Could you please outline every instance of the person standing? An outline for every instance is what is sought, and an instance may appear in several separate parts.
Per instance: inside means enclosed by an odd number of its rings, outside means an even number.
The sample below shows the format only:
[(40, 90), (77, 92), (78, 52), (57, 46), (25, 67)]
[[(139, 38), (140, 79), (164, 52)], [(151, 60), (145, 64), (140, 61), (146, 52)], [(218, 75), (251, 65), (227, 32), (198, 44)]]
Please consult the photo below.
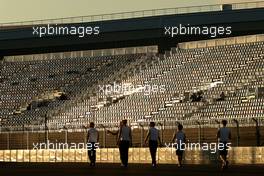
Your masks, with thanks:
[(128, 157), (129, 147), (132, 143), (132, 138), (131, 129), (128, 125), (127, 127), (127, 120), (123, 120), (122, 123), (122, 127), (120, 129), (118, 137), (118, 143), (120, 147), (120, 154), (121, 162), (121, 166), (126, 167), (128, 166)]
[(95, 166), (96, 158), (96, 146), (98, 145), (99, 137), (99, 133), (97, 129), (96, 130), (95, 125), (92, 121), (90, 124), (90, 128), (89, 128), (87, 136), (88, 146), (88, 155), (90, 162), (90, 166)]
[(228, 164), (229, 162), (227, 161), (228, 147), (228, 143), (230, 139), (231, 141), (231, 133), (230, 129), (226, 127), (227, 123), (227, 120), (222, 120), (222, 123), (223, 127), (222, 127), (218, 130), (217, 135), (218, 142), (222, 144), (223, 148), (222, 150), (219, 149), (220, 158), (222, 161), (222, 169), (228, 168)]
[(177, 147), (176, 152), (177, 157), (178, 155), (178, 167), (182, 167), (183, 166), (182, 163), (183, 155), (185, 148), (186, 136), (184, 132), (183, 131), (183, 126), (184, 125), (180, 124), (178, 126), (178, 131), (176, 132), (175, 133), (172, 141), (174, 142), (175, 141)]
[(147, 144), (147, 140), (149, 139), (149, 148), (152, 160), (152, 166), (155, 167), (156, 167), (156, 154), (158, 146), (158, 143), (161, 144), (161, 142), (158, 129), (156, 127), (155, 129), (155, 124), (154, 122), (150, 122), (149, 126), (150, 126), (149, 130), (145, 139), (145, 144)]

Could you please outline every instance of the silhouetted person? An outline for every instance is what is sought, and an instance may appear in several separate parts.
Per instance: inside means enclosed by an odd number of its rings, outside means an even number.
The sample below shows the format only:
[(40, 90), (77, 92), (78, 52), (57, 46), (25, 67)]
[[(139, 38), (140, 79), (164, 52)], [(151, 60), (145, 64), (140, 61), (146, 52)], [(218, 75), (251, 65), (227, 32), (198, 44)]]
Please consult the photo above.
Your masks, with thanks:
[(222, 120), (222, 124), (224, 126), (220, 128), (217, 133), (217, 136), (219, 143), (223, 143), (224, 147), (223, 150), (218, 149), (220, 150), (219, 151), (220, 157), (222, 161), (222, 169), (226, 168), (228, 167), (228, 163), (227, 159), (228, 149), (227, 144), (231, 138), (231, 133), (230, 129), (226, 127), (227, 123), (227, 120)]
[(220, 98), (217, 99), (217, 101), (224, 101), (225, 99), (225, 95), (223, 91), (220, 95)]
[(182, 163), (183, 155), (185, 148), (184, 149), (185, 144), (184, 146), (186, 140), (186, 136), (184, 132), (182, 131), (183, 129), (183, 125), (179, 124), (178, 127), (178, 131), (176, 132), (175, 133), (172, 141), (176, 143), (177, 145), (176, 154), (178, 157), (178, 166), (181, 167), (182, 167)]
[(201, 89), (200, 91), (196, 92), (193, 93), (190, 98), (191, 100), (191, 102), (198, 102), (202, 100), (203, 96), (203, 92)]
[(203, 91), (201, 89), (199, 92), (198, 90), (196, 102), (197, 100), (198, 102), (202, 100), (203, 96)]
[(69, 100), (69, 96), (68, 98), (67, 94), (64, 93), (63, 92), (59, 98), (59, 100)]
[(152, 166), (155, 167), (156, 167), (156, 154), (158, 146), (158, 143), (161, 144), (159, 133), (158, 129), (156, 127), (155, 129), (155, 124), (154, 122), (150, 122), (149, 127), (150, 125), (150, 128), (145, 139), (145, 143), (146, 145), (148, 138), (149, 140), (149, 149), (151, 154), (152, 162)]
[(197, 101), (197, 94), (195, 93), (193, 93), (190, 98), (191, 100), (191, 102), (193, 102)]
[(89, 147), (88, 150), (88, 154), (90, 162), (90, 166), (95, 166), (96, 158), (96, 143), (98, 143), (99, 139), (99, 133), (97, 129), (96, 130), (95, 125), (92, 121), (90, 124), (90, 127), (88, 131), (87, 140), (89, 145), (87, 146)]
[(131, 143), (132, 145), (132, 139), (131, 128), (127, 126), (127, 120), (123, 120), (122, 123), (123, 124), (121, 128), (120, 129), (118, 139), (120, 148), (121, 162), (122, 163), (121, 166), (127, 167), (128, 165), (128, 157), (129, 147)]

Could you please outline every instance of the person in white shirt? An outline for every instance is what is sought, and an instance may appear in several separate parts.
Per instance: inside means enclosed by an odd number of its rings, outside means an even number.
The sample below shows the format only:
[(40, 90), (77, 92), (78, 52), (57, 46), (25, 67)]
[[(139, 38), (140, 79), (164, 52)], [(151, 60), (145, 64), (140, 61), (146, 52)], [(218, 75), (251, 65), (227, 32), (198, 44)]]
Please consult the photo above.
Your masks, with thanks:
[(88, 154), (90, 162), (90, 166), (95, 166), (96, 158), (96, 145), (98, 145), (99, 137), (99, 133), (97, 129), (96, 130), (95, 125), (92, 121), (90, 124), (90, 128), (89, 128), (87, 136), (88, 146), (89, 146), (88, 149)]
[(186, 136), (184, 132), (181, 130), (183, 130), (183, 126), (184, 125), (180, 124), (178, 126), (178, 131), (174, 133), (173, 140), (171, 140), (177, 144), (176, 154), (178, 157), (178, 166), (181, 167), (182, 167), (182, 165), (183, 153), (185, 149), (184, 146), (186, 145), (184, 145), (186, 141)]
[(152, 166), (155, 167), (156, 167), (156, 154), (158, 145), (158, 141), (160, 145), (161, 143), (158, 129), (156, 127), (155, 129), (155, 124), (154, 122), (150, 122), (149, 126), (150, 126), (149, 130), (145, 139), (145, 144), (147, 144), (147, 140), (149, 139), (149, 149), (151, 154), (152, 162)]
[(223, 149), (219, 151), (220, 157), (222, 161), (222, 169), (224, 169), (228, 167), (227, 155), (228, 153), (228, 145), (227, 145), (229, 141), (230, 139), (231, 141), (231, 133), (230, 129), (226, 127), (227, 123), (227, 120), (222, 120), (222, 123), (223, 127), (218, 130), (217, 134), (218, 142), (223, 144), (224, 148)]
[(121, 164), (122, 162), (121, 166), (126, 167), (128, 166), (128, 158), (129, 146), (132, 145), (132, 139), (131, 128), (127, 126), (127, 120), (123, 120), (122, 122), (122, 126), (119, 131), (118, 139), (118, 143), (120, 148), (120, 152)]

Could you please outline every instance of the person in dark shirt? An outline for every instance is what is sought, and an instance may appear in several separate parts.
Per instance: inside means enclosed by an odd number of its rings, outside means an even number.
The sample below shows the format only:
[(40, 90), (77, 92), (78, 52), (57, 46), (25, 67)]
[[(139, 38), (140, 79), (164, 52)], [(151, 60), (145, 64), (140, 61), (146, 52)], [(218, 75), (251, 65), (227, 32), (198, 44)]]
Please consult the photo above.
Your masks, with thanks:
[(225, 93), (223, 91), (220, 95), (220, 98), (216, 99), (216, 101), (224, 101), (225, 99)]
[(227, 126), (227, 120), (222, 120), (222, 125), (224, 126), (220, 128), (217, 133), (217, 137), (218, 141), (224, 145), (224, 148), (219, 152), (221, 160), (222, 160), (222, 169), (224, 169), (228, 167), (227, 155), (228, 153), (228, 147), (227, 145), (231, 139), (231, 130), (225, 126)]
[(150, 127), (147, 135), (145, 139), (145, 143), (146, 145), (148, 140), (149, 144), (148, 142), (149, 145), (149, 149), (151, 154), (152, 162), (152, 166), (155, 167), (156, 167), (156, 154), (158, 146), (158, 143), (161, 144), (161, 142), (159, 134), (159, 130), (155, 128), (155, 124), (154, 122), (150, 122)]
[(89, 144), (91, 147), (92, 148), (88, 148), (88, 156), (90, 160), (90, 166), (95, 166), (96, 158), (96, 143), (98, 143), (99, 139), (99, 133), (97, 129), (96, 130), (95, 125), (92, 121), (90, 124), (90, 128), (89, 128), (87, 136), (87, 140)]

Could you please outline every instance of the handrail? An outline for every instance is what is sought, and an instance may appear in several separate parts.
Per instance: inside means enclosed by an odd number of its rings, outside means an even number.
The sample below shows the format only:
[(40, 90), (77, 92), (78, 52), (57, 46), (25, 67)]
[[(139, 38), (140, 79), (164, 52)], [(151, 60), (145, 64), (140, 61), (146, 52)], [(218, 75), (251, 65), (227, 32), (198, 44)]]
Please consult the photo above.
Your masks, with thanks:
[[(0, 23), (0, 28), (2, 27), (17, 26), (30, 25), (51, 24), (62, 24), (77, 23), (90, 22), (101, 21), (114, 20), (127, 19), (134, 18), (147, 17), (154, 16), (167, 15), (178, 14), (193, 13), (202, 12), (219, 11), (223, 10), (222, 7), (223, 4), (216, 4), (214, 5), (192, 6), (188, 7), (168, 8), (159, 9), (147, 10), (138, 11), (126, 12), (107, 14), (96, 15), (84, 16), (69, 17), (53, 19), (35, 20), (18, 22), (2, 23)], [(264, 1), (257, 1), (255, 2), (231, 3), (233, 9), (240, 9), (259, 8), (264, 7)]]

